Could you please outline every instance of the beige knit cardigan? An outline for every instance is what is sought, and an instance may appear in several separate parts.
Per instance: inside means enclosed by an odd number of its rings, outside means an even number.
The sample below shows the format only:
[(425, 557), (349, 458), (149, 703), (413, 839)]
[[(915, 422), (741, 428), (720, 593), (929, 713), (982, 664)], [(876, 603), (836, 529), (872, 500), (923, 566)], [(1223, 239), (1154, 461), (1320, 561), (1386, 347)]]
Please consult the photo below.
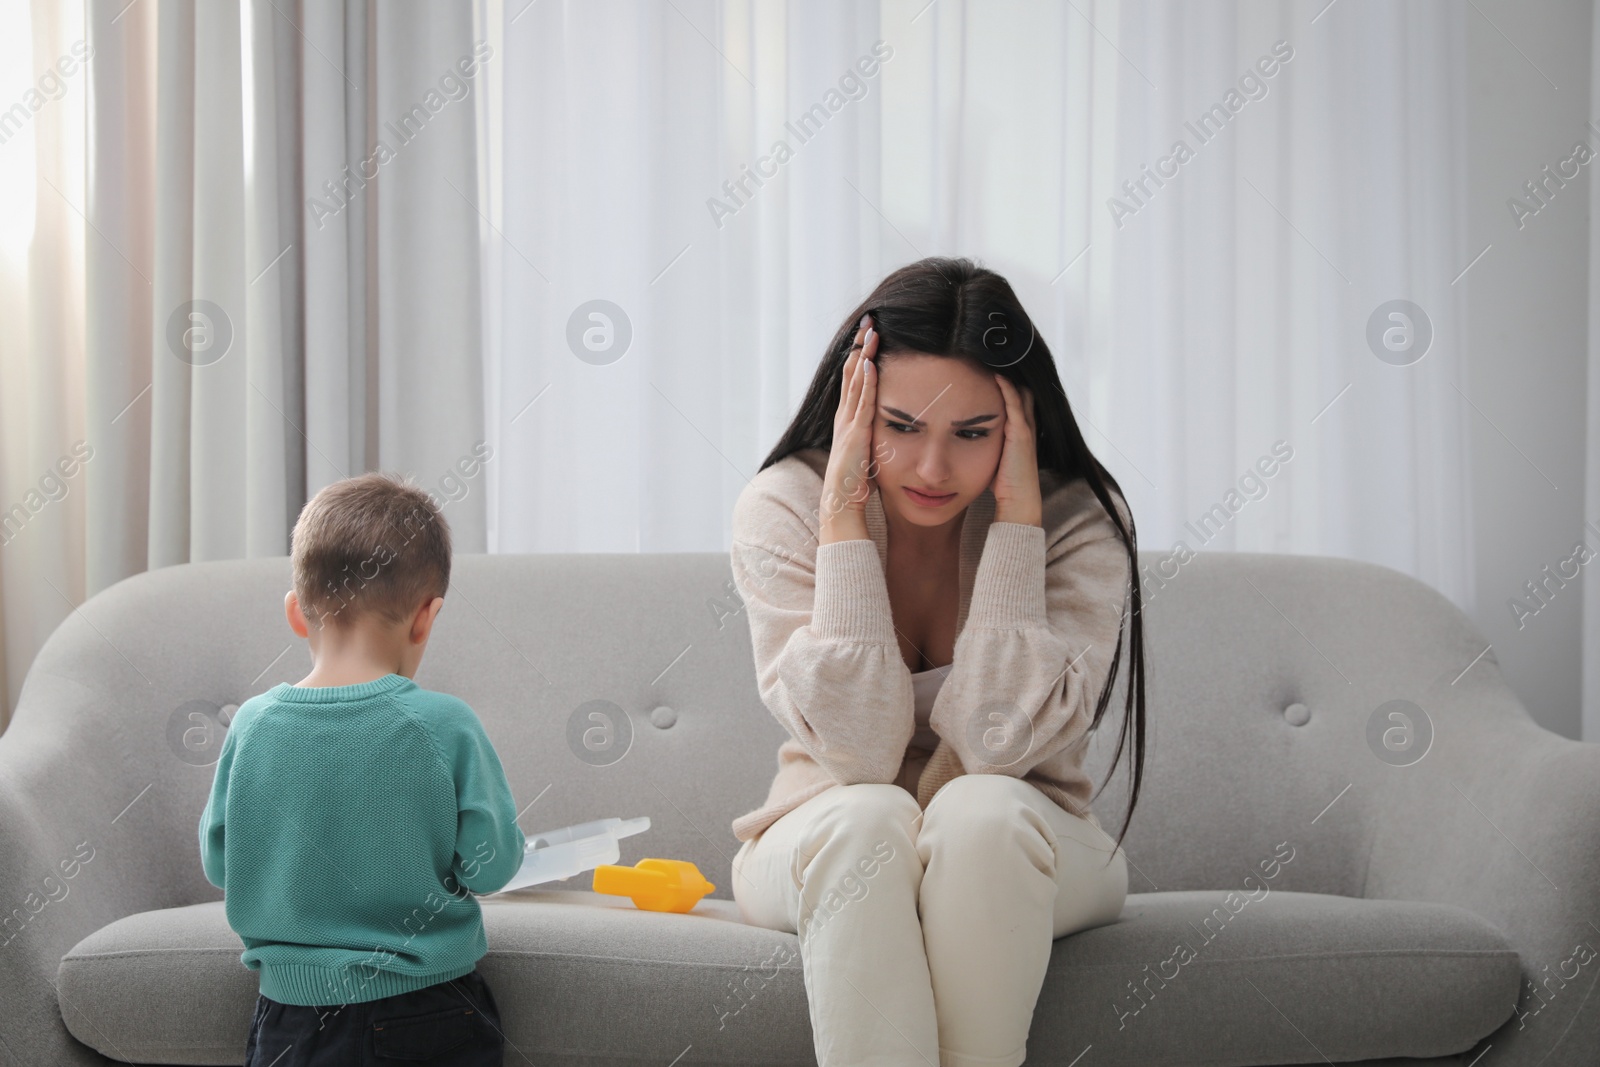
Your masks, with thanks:
[[(994, 522), (996, 500), (987, 488), (963, 515), (959, 556), (960, 591), (954, 661), (931, 710), (930, 727), (941, 738), (931, 756), (909, 745), (915, 729), (913, 684), (897, 640), (887, 588), (888, 531), (880, 494), (872, 487), (864, 510), (869, 537), (819, 545), (822, 486), (828, 452), (806, 448), (760, 471), (740, 494), (732, 514), (732, 575), (748, 616), (759, 691), (766, 706), (790, 734), (777, 751), (778, 770), (762, 807), (734, 819), (732, 830), (740, 841), (752, 840), (784, 814), (836, 784), (900, 783), (925, 807), (939, 788), (962, 773), (997, 773), (1021, 777), (1069, 812), (1087, 817), (1093, 784), (1082, 768), (1090, 721), (1110, 668), (1124, 611), (1129, 574), (1125, 545), (1084, 478), (1063, 482), (1051, 471), (1041, 471), (1042, 525)], [(1130, 518), (1126, 503), (1111, 491), (1125, 522)]]

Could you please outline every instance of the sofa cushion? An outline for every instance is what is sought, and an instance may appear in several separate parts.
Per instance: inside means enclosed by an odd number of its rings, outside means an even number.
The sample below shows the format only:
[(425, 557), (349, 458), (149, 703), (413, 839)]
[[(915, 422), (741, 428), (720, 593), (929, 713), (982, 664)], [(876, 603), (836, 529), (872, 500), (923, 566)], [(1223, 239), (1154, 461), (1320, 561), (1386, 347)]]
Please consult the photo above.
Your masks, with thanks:
[[(1499, 931), (1471, 913), (1450, 905), (1278, 891), (1229, 909), (1222, 890), (1131, 894), (1119, 921), (1057, 940), (1029, 1038), (1030, 1061), (1067, 1063), (1092, 1046), (1096, 1065), (1276, 1064), (1447, 1055), (1465, 1050), (1510, 1016), (1520, 986), (1518, 958)], [(798, 942), (793, 935), (742, 924), (734, 902), (709, 898), (685, 915), (641, 911), (623, 899), (574, 890), (528, 889), (481, 900), (490, 952), (478, 965), (494, 991), (507, 1038), (507, 1063), (572, 1064), (814, 1064)], [(116, 1059), (165, 1064), (241, 1064), (256, 991), (256, 976), (238, 962), (243, 945), (228, 926), (221, 901), (132, 915), (106, 926), (75, 946), (61, 961), (59, 987), (63, 1017), (75, 1038)]]

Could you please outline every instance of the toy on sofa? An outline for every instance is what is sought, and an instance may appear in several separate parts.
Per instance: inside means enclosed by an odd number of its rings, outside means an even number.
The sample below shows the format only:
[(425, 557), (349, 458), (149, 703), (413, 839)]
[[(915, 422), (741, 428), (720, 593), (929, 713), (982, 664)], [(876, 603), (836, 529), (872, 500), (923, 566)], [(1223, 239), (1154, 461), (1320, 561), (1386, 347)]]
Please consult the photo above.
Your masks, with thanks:
[(560, 829), (527, 836), (523, 863), (516, 874), (499, 892), (504, 892), (536, 884), (568, 878), (597, 866), (614, 863), (620, 858), (619, 839), (649, 830), (651, 820), (646, 816), (631, 819), (609, 818), (592, 821)]
[(602, 865), (595, 868), (593, 886), (594, 892), (629, 896), (639, 909), (684, 913), (692, 910), (707, 893), (714, 891), (716, 887), (705, 879), (691, 861), (647, 858), (641, 860), (634, 866)]

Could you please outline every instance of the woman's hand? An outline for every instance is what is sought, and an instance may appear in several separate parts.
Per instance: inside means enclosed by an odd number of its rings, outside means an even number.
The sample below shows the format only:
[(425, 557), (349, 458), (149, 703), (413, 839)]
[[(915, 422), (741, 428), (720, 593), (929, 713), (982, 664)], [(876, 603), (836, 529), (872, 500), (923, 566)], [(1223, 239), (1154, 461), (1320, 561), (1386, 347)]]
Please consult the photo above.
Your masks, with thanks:
[(996, 501), (995, 521), (1042, 525), (1042, 504), (1036, 448), (1036, 434), (1032, 392), (1025, 388), (1020, 391), (1009, 379), (996, 372), (995, 376), (1007, 405), (1001, 458), (990, 486)]
[(820, 545), (845, 540), (868, 538), (864, 509), (877, 468), (871, 457), (876, 406), (877, 371), (873, 359), (876, 352), (878, 336), (870, 324), (870, 316), (864, 315), (842, 372), (844, 381), (834, 423), (834, 433), (824, 480), (820, 512)]

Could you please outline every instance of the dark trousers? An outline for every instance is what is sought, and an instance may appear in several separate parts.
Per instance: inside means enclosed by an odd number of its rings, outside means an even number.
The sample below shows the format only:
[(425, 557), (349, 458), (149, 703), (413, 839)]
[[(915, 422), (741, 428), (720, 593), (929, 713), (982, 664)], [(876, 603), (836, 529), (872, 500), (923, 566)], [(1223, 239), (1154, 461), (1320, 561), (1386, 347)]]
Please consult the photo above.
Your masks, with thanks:
[(247, 1042), (245, 1067), (369, 1067), (403, 1060), (410, 1067), (501, 1067), (504, 1043), (498, 1009), (486, 981), (476, 969), (466, 975), (417, 990), (360, 1003), (328, 1006), (286, 1005), (259, 995)]

